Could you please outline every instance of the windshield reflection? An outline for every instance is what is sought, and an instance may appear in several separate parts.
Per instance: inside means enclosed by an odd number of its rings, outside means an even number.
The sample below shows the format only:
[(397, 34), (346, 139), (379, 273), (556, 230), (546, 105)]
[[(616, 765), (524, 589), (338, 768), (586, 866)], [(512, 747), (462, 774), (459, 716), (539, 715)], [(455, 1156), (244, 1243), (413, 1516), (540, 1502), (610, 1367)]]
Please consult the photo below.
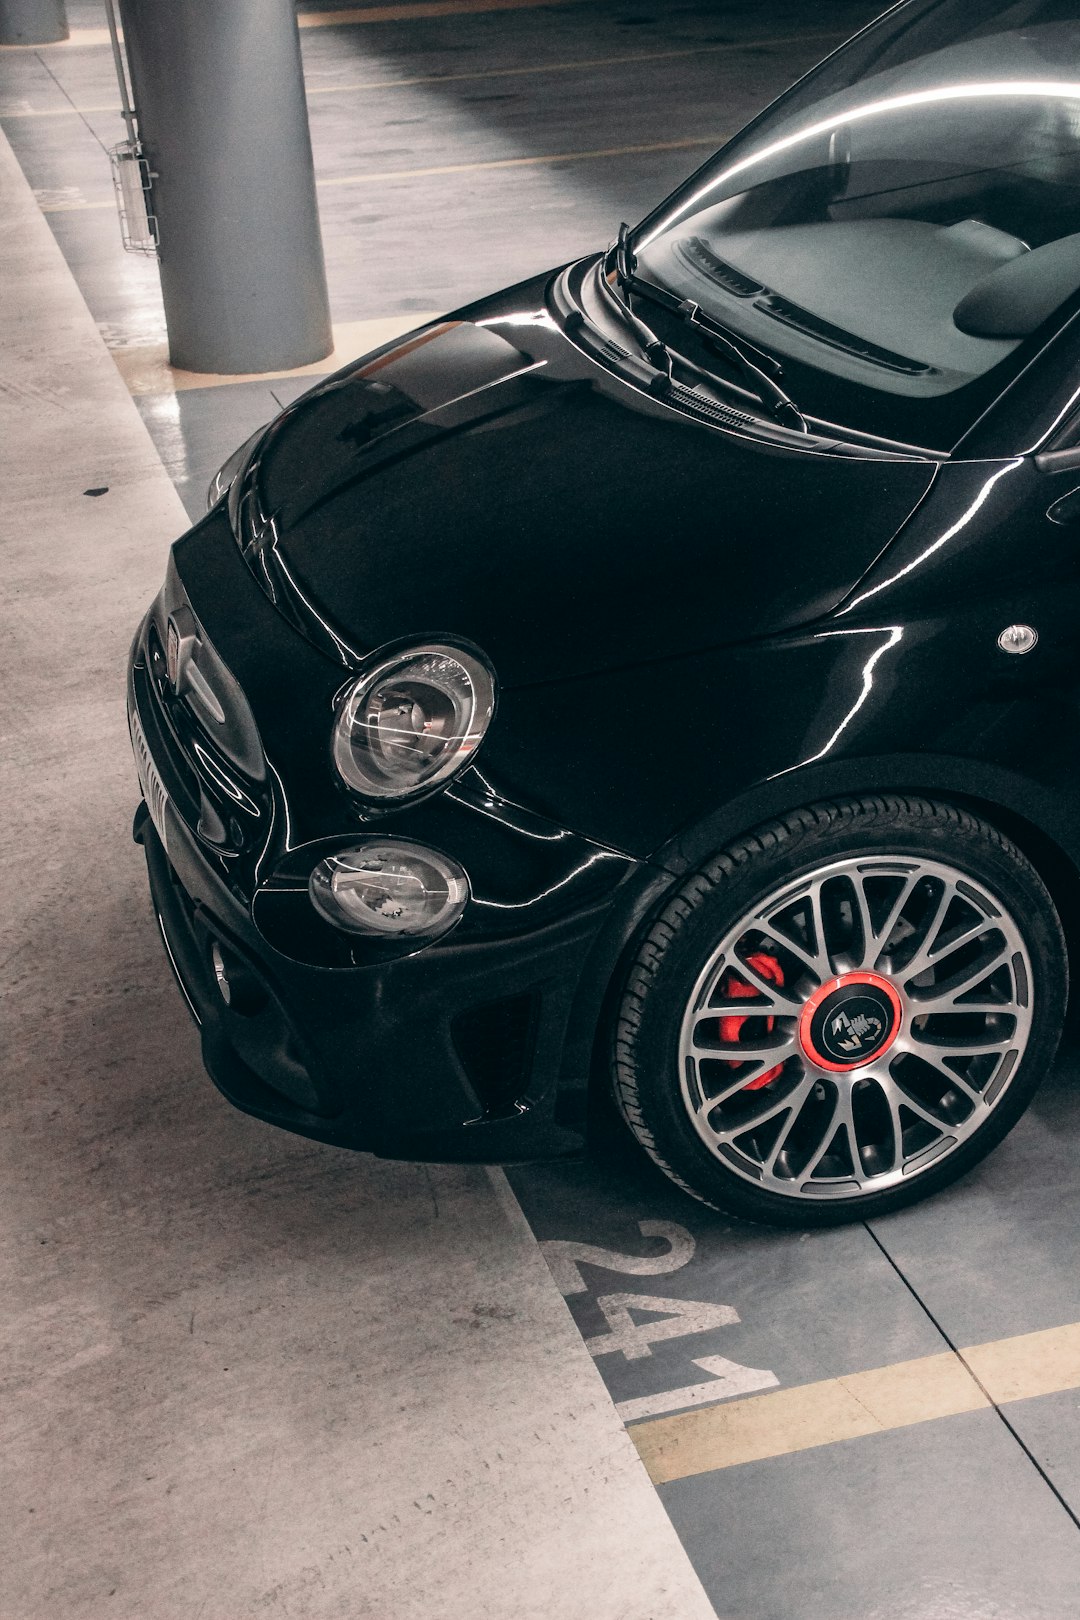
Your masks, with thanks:
[(631, 242), (643, 275), (781, 361), (795, 397), (817, 420), (948, 451), (1033, 351), (1073, 311), (1080, 288), (1080, 4), (924, 1), (885, 18), (838, 53), (714, 159), (635, 234)]

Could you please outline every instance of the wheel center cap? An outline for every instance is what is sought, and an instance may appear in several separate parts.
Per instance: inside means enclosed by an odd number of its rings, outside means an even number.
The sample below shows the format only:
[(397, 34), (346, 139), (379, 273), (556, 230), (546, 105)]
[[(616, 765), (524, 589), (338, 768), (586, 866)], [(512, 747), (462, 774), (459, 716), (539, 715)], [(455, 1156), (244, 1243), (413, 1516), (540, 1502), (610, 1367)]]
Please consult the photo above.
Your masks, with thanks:
[(902, 1006), (897, 992), (888, 980), (876, 974), (853, 972), (827, 981), (819, 987), (805, 1005), (800, 1018), (799, 1036), (804, 1052), (813, 1064), (828, 1071), (841, 1072), (857, 1069), (883, 1054), (894, 1042), (902, 1022)]

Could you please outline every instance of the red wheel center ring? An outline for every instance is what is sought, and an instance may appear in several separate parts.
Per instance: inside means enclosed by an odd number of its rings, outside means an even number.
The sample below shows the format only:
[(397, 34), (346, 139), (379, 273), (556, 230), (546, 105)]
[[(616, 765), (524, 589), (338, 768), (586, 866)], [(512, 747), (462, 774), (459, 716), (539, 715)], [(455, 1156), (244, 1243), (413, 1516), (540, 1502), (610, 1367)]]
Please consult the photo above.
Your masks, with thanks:
[(888, 980), (874, 973), (852, 972), (824, 982), (805, 1004), (799, 1022), (799, 1040), (805, 1055), (816, 1066), (829, 1072), (848, 1072), (864, 1066), (890, 1049), (902, 1026), (903, 1010), (898, 993)]

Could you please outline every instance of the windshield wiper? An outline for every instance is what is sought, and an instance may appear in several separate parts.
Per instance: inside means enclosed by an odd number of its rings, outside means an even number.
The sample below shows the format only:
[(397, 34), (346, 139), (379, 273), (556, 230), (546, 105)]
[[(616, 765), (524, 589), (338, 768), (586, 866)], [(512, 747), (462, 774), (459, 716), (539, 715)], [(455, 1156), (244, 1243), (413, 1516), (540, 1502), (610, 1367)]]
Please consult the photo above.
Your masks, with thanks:
[[(760, 401), (780, 424), (806, 432), (807, 424), (801, 412), (776, 379), (783, 375), (782, 367), (773, 358), (755, 350), (753, 356), (730, 336), (719, 323), (703, 312), (695, 302), (678, 296), (636, 275), (636, 257), (628, 245), (629, 227), (624, 223), (620, 227), (617, 241), (612, 252), (616, 281), (620, 294), (615, 298), (636, 332), (646, 333), (654, 348), (658, 348), (666, 359), (668, 384), (671, 380), (671, 351), (632, 310), (629, 301), (633, 293), (648, 297), (689, 325), (740, 372)], [(706, 378), (710, 374), (679, 356), (679, 361)], [(600, 279), (614, 297), (615, 291), (602, 270)], [(642, 347), (653, 363), (658, 364), (643, 342)]]
[[(673, 362), (671, 353), (664, 342), (633, 310), (630, 301), (630, 276), (624, 273), (624, 260), (619, 257), (625, 253), (624, 235), (627, 228), (624, 224), (620, 229), (619, 240), (614, 250), (616, 255), (615, 267), (616, 279), (614, 286), (609, 280), (607, 271), (602, 267), (598, 278), (601, 289), (614, 304), (634, 334), (644, 355), (658, 373), (653, 382), (654, 392), (666, 392), (673, 384)], [(622, 296), (625, 288), (628, 296)]]

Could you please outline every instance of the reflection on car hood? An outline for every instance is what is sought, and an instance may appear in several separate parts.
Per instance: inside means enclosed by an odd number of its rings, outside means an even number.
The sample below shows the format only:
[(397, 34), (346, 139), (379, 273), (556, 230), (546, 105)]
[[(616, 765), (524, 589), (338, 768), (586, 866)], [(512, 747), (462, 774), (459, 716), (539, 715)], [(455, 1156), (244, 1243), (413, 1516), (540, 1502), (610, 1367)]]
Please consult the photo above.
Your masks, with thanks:
[(250, 471), (236, 522), (244, 553), (283, 612), (349, 662), (398, 637), (457, 635), (473, 640), (491, 656), (503, 685), (523, 685), (642, 663), (795, 628), (834, 609), (880, 553), (929, 487), (934, 465), (923, 461), (822, 455), (702, 425), (604, 370), (572, 345), (542, 308), (539, 284), (508, 294), (413, 336), (329, 380), (277, 419)]
[(376, 441), (450, 401), (501, 381), (532, 364), (527, 357), (493, 331), (450, 319), (414, 333), (333, 376), (277, 418), (261, 448), (257, 469), (262, 505), (287, 527), (300, 521), (358, 469), (361, 457)]

